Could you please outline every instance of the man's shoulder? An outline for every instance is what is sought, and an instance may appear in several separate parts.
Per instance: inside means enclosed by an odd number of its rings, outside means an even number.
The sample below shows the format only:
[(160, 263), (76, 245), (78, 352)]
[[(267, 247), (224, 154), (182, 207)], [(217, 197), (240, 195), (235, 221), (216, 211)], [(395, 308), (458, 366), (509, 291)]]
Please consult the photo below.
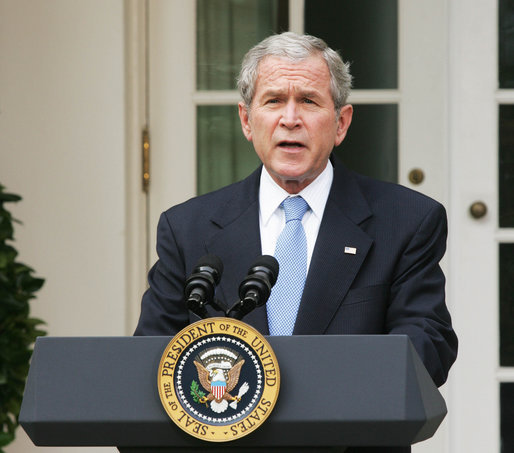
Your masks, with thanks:
[(428, 215), (444, 222), (446, 215), (445, 209), (441, 203), (424, 194), (396, 183), (378, 180), (346, 169), (346, 178), (350, 180), (338, 185), (340, 190), (351, 188), (352, 198), (348, 200), (348, 193), (344, 198), (346, 207), (352, 203), (352, 199), (360, 203), (361, 211), (368, 212), (376, 221), (398, 226), (418, 225)]
[(441, 204), (439, 202), (427, 195), (420, 192), (404, 186), (400, 184), (379, 180), (359, 174), (353, 173), (358, 185), (369, 202), (374, 205), (378, 204), (389, 203), (401, 204), (405, 206), (415, 205), (420, 207), (431, 208)]

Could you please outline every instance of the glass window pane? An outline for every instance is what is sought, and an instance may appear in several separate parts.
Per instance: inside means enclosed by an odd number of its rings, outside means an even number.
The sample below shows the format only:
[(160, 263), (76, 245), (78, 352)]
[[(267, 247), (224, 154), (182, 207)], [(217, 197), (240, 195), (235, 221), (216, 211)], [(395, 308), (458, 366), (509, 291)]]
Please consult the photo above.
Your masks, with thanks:
[(288, 30), (288, 0), (197, 0), (197, 90), (225, 90), (236, 89), (235, 79), (239, 72), (240, 64), (245, 53), (254, 45), (269, 35), (278, 32)]
[(514, 227), (514, 105), (501, 105), (499, 116), (499, 226), (502, 228), (510, 228)]
[(398, 178), (398, 159), (397, 155), (398, 143), (398, 108), (396, 104), (371, 105), (365, 104), (361, 105), (354, 105), (353, 119), (348, 134), (340, 146), (335, 149), (335, 153), (350, 168), (360, 173), (386, 181), (397, 182)]
[(500, 366), (507, 367), (514, 367), (514, 244), (500, 244), (500, 267), (500, 274), (499, 278), (500, 292), (500, 352)]
[(510, 453), (514, 451), (514, 383), (502, 383), (500, 387), (501, 424), (501, 453)]
[(514, 3), (510, 0), (499, 0), (499, 7), (499, 84), (500, 88), (514, 88)]
[(352, 1), (330, 0), (305, 0), (305, 32), (324, 39), (330, 47), (341, 52), (343, 59), (351, 63), (351, 71), (354, 77), (354, 86), (358, 89), (395, 89), (398, 85), (398, 9), (397, 0), (356, 0)]
[(237, 106), (198, 106), (197, 111), (197, 194), (203, 194), (244, 178), (257, 168), (260, 162), (251, 143), (247, 141), (242, 132), (238, 113)]

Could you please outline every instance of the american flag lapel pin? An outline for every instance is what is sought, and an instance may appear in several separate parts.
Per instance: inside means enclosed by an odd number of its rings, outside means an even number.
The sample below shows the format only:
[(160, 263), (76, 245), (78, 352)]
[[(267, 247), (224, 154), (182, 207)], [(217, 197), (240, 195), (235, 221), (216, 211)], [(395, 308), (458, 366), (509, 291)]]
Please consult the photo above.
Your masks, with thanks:
[(354, 247), (351, 247), (345, 246), (344, 251), (345, 254), (350, 254), (355, 255), (357, 251), (358, 250)]

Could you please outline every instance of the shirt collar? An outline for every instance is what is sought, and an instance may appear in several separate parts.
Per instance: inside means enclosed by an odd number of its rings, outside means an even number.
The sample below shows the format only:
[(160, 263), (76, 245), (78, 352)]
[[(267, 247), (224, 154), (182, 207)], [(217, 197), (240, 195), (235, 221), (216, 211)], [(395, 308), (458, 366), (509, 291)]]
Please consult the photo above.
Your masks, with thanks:
[[(313, 214), (321, 221), (332, 183), (333, 179), (333, 168), (332, 164), (329, 160), (325, 168), (321, 174), (298, 194), (304, 198), (308, 204)], [(263, 224), (266, 225), (275, 211), (279, 208), (282, 201), (291, 195), (278, 185), (272, 178), (264, 166), (262, 168), (260, 181), (259, 198), (260, 214)]]

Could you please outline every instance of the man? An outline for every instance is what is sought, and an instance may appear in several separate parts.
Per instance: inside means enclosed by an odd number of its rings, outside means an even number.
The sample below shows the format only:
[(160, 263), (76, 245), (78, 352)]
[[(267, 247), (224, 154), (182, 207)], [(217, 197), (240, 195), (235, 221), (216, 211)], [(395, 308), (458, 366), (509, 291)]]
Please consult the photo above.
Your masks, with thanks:
[[(439, 263), (445, 251), (446, 219), (444, 208), (432, 199), (400, 186), (373, 180), (350, 172), (331, 155), (332, 149), (344, 140), (352, 119), (353, 107), (346, 103), (351, 83), (350, 72), (337, 53), (316, 37), (286, 33), (267, 38), (249, 51), (243, 62), (238, 84), (243, 101), (238, 104), (243, 134), (254, 146), (263, 166), (243, 181), (186, 202), (163, 213), (159, 223), (157, 245), (159, 260), (149, 273), (150, 287), (143, 297), (141, 316), (135, 335), (172, 335), (194, 320), (186, 307), (183, 295), (184, 282), (201, 256), (210, 253), (220, 256), (225, 268), (216, 296), (231, 306), (238, 298), (238, 287), (257, 256), (278, 253), (281, 232), (285, 227), (285, 199), (292, 197), (305, 199), (306, 212), (298, 221), (306, 242), (306, 280), (301, 282), (298, 304), (280, 313), (280, 304), (274, 300), (277, 286), (289, 284), (300, 270), (281, 282), (283, 266), (281, 257), (279, 279), (266, 306), (254, 310), (244, 320), (266, 334), (289, 334), (288, 327), (279, 323), (292, 312), (292, 334), (405, 334), (409, 336), (435, 383), (442, 386), (456, 356), (457, 341), (445, 303), (444, 278)], [(223, 315), (209, 306), (209, 315)]]

